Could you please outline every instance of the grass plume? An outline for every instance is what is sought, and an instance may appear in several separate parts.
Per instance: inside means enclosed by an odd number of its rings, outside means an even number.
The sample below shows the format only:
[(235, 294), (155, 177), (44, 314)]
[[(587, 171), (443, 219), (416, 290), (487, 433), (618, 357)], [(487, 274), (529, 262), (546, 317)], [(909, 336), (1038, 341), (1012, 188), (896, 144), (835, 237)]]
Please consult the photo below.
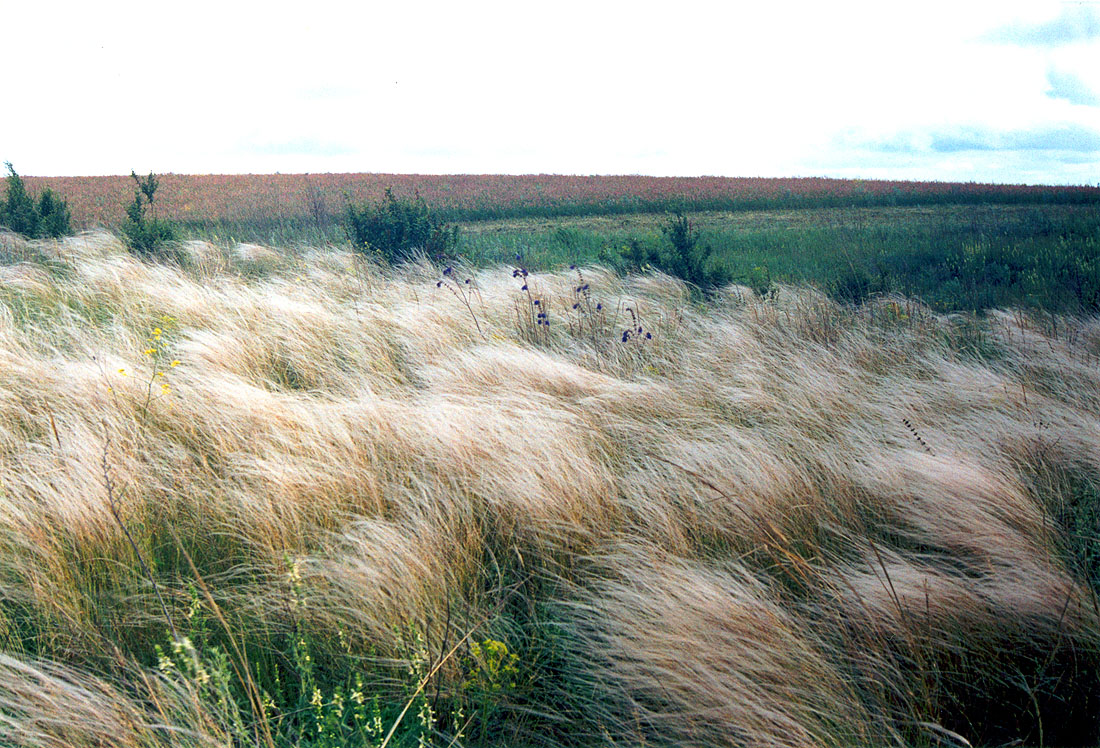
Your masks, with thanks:
[[(936, 742), (956, 734), (975, 744), (1014, 740), (1085, 744), (1098, 738), (1100, 548), (1094, 520), (1100, 495), (1099, 322), (998, 311), (968, 327), (901, 298), (840, 307), (816, 291), (782, 286), (768, 300), (732, 285), (701, 305), (683, 284), (660, 274), (621, 277), (599, 267), (518, 275), (506, 267), (470, 271), (478, 311), (439, 290), (441, 270), (423, 261), (385, 270), (333, 249), (294, 252), (189, 242), (179, 265), (143, 264), (107, 233), (30, 244), (3, 234), (0, 329), (0, 742), (18, 746), (213, 745), (257, 735), (278, 745), (377, 744), (639, 744), (793, 746)], [(159, 360), (176, 362), (163, 397), (150, 397), (150, 331), (166, 316), (175, 322), (156, 347)], [(183, 679), (165, 654), (167, 616), (203, 656)], [(531, 336), (529, 283), (566, 321)]]

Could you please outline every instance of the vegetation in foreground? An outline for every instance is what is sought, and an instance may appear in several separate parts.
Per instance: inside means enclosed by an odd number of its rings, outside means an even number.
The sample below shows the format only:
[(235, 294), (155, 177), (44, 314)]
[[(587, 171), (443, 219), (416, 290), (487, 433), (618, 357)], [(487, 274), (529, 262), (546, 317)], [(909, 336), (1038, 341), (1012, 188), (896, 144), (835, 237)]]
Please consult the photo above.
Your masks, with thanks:
[(0, 275), (0, 743), (17, 746), (745, 745), (789, 746), (974, 743), (1095, 744), (1100, 737), (1098, 456), (1100, 322), (1012, 312), (943, 317), (897, 296), (845, 307), (810, 289), (781, 286), (765, 296), (729, 285), (703, 304), (680, 282), (661, 274), (618, 275), (596, 266), (540, 274), (519, 261), (478, 270), (421, 263), (386, 269), (345, 250), (282, 252), (259, 246), (187, 242), (173, 266), (140, 261), (110, 234), (29, 243), (5, 233)]

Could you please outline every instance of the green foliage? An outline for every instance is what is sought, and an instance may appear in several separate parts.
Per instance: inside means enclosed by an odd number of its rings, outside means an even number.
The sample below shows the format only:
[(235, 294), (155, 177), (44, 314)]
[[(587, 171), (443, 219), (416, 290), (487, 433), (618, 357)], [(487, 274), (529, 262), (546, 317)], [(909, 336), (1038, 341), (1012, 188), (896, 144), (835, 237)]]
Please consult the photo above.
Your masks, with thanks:
[(445, 224), (432, 217), (425, 201), (417, 194), (412, 201), (399, 200), (388, 187), (381, 204), (356, 206), (348, 202), (344, 214), (344, 226), (348, 239), (356, 250), (389, 263), (408, 261), (419, 249), (436, 262), (453, 258), (458, 241), (458, 227)]
[(700, 244), (698, 234), (680, 211), (668, 216), (660, 229), (665, 242), (661, 242), (653, 237), (642, 237), (632, 236), (615, 251), (605, 247), (601, 250), (598, 259), (609, 262), (620, 270), (632, 272), (656, 269), (685, 281), (708, 293), (729, 282), (732, 277), (725, 265), (715, 262), (710, 244)]
[(41, 236), (57, 238), (71, 234), (71, 215), (66, 202), (57, 198), (51, 190), (46, 189), (40, 194), (37, 209), (39, 220), (39, 232)]
[(7, 197), (0, 218), (6, 226), (15, 232), (28, 237), (36, 237), (38, 220), (32, 198), (27, 194), (24, 183), (15, 171), (11, 162), (5, 163), (9, 173), (7, 180)]
[(830, 295), (838, 301), (857, 306), (863, 304), (869, 297), (872, 291), (872, 282), (870, 277), (862, 270), (854, 266), (849, 266), (832, 280), (829, 286)]
[[(776, 214), (721, 214), (694, 217), (701, 240), (713, 247), (714, 261), (723, 263), (739, 282), (764, 290), (768, 273), (775, 282), (816, 285), (840, 302), (855, 303), (879, 292), (917, 298), (938, 312), (971, 311), (1002, 307), (1018, 307), (1073, 314), (1091, 314), (1100, 311), (1100, 212), (1085, 206), (1050, 205), (1041, 207), (991, 206), (964, 209), (945, 206), (929, 210), (844, 208)], [(595, 262), (622, 272), (646, 271), (669, 241), (660, 230), (668, 218), (652, 216), (617, 222), (575, 219), (568, 224), (571, 249), (566, 251), (559, 227), (521, 222), (463, 234), (460, 252), (474, 263), (488, 265), (510, 262), (520, 247), (531, 266), (550, 268)]]
[(518, 674), (517, 664), (519, 660), (518, 656), (510, 651), (506, 643), (495, 639), (488, 639), (471, 643), (467, 666), (470, 676), (464, 684), (465, 688), (476, 688), (482, 691), (499, 691), (516, 687), (515, 680)]
[(709, 243), (700, 243), (699, 234), (692, 226), (688, 218), (678, 211), (668, 217), (661, 230), (669, 245), (649, 254), (649, 263), (668, 274), (680, 278), (708, 293), (728, 284), (733, 278), (726, 265), (717, 262), (712, 248)]
[(755, 295), (761, 298), (771, 298), (775, 295), (776, 287), (772, 278), (768, 266), (755, 266), (745, 277), (745, 282), (753, 291)]
[[(660, 227), (660, 235), (631, 236), (616, 249), (604, 244), (600, 249), (596, 259), (611, 264), (621, 271), (638, 272), (655, 269), (685, 281), (706, 293), (710, 293), (731, 282), (733, 277), (727, 265), (718, 258), (709, 242), (701, 242), (698, 233), (684, 214), (678, 211), (667, 216)], [(571, 249), (581, 245), (580, 233), (573, 228)], [(560, 242), (563, 230), (559, 229), (557, 235)]]
[(170, 243), (179, 238), (175, 226), (170, 222), (156, 217), (155, 196), (160, 181), (152, 172), (146, 177), (139, 177), (132, 171), (131, 176), (135, 183), (134, 201), (126, 208), (126, 219), (122, 226), (125, 241), (132, 252), (144, 258), (175, 259), (176, 255), (170, 248)]
[[(429, 642), (421, 625), (410, 622), (393, 628), (388, 656), (382, 658), (372, 645), (354, 644), (341, 628), (334, 632), (317, 626), (310, 616), (309, 592), (303, 582), (300, 563), (288, 560), (290, 630), (262, 633), (256, 630), (229, 633), (194, 585), (187, 585), (191, 603), (178, 618), (179, 638), (171, 637), (167, 646), (152, 645), (152, 655), (162, 676), (190, 695), (236, 745), (265, 744), (259, 738), (269, 733), (279, 748), (377, 748), (386, 742), (395, 748), (426, 748), (433, 745), (498, 744), (508, 705), (514, 704), (521, 686), (531, 680), (525, 664), (504, 640), (489, 636), (470, 640), (464, 647), (454, 629), (440, 641)], [(238, 647), (247, 647), (248, 660), (240, 659)], [(255, 682), (254, 700), (245, 679)]]
[(10, 162), (5, 163), (8, 170), (6, 199), (0, 206), (0, 223), (15, 232), (29, 238), (59, 237), (71, 234), (71, 215), (66, 202), (60, 199), (48, 188), (41, 193), (37, 205), (27, 191), (22, 179), (16, 172)]

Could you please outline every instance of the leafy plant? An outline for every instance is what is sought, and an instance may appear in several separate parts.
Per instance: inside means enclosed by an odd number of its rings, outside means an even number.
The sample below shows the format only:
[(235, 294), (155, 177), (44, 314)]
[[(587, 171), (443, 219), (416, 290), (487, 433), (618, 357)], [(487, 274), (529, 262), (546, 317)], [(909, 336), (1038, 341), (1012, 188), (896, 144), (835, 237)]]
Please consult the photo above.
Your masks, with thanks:
[(6, 200), (0, 206), (0, 223), (15, 232), (29, 238), (59, 237), (71, 234), (71, 215), (66, 202), (60, 199), (48, 188), (41, 193), (37, 204), (27, 192), (23, 180), (16, 172), (10, 162), (5, 163), (8, 172)]
[(171, 222), (158, 218), (155, 204), (155, 197), (160, 181), (152, 171), (147, 177), (138, 177), (133, 170), (131, 176), (135, 183), (134, 201), (126, 209), (126, 220), (122, 227), (125, 240), (131, 251), (145, 258), (175, 259), (175, 254), (168, 249), (168, 244), (177, 239), (177, 230)]
[(761, 298), (768, 299), (774, 297), (776, 291), (776, 287), (771, 275), (769, 268), (766, 266), (756, 266), (748, 273), (745, 279), (746, 283), (753, 291), (756, 296)]
[(631, 242), (628, 249), (624, 248), (624, 261), (629, 267), (641, 269), (653, 267), (667, 274), (681, 279), (706, 293), (711, 293), (732, 280), (732, 275), (726, 265), (716, 260), (715, 254), (709, 243), (700, 243), (700, 237), (688, 218), (680, 210), (669, 215), (661, 231), (667, 242), (664, 246), (650, 247), (635, 241)]
[(412, 201), (399, 200), (388, 187), (381, 204), (356, 206), (348, 202), (344, 214), (344, 226), (348, 239), (356, 250), (390, 263), (406, 261), (418, 250), (422, 250), (432, 259), (438, 261), (453, 257), (458, 239), (458, 227), (445, 224), (433, 218), (425, 201), (417, 193)]

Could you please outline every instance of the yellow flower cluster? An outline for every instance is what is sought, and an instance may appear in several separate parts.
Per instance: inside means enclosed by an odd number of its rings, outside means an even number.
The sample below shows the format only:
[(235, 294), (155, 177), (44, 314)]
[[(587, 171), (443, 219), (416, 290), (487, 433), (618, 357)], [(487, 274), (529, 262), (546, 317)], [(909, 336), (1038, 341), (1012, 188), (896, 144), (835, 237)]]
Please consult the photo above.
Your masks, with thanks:
[[(181, 361), (177, 359), (173, 359), (165, 365), (163, 361), (166, 346), (164, 339), (166, 335), (165, 330), (174, 325), (176, 319), (168, 315), (162, 315), (159, 319), (159, 324), (153, 327), (146, 340), (146, 346), (143, 350), (143, 355), (150, 360), (151, 367), (144, 407), (146, 411), (152, 399), (154, 385), (159, 384), (160, 397), (168, 397), (171, 393), (171, 387), (167, 380), (168, 371), (180, 365)], [(118, 374), (123, 377), (128, 376), (127, 368), (118, 368)]]

